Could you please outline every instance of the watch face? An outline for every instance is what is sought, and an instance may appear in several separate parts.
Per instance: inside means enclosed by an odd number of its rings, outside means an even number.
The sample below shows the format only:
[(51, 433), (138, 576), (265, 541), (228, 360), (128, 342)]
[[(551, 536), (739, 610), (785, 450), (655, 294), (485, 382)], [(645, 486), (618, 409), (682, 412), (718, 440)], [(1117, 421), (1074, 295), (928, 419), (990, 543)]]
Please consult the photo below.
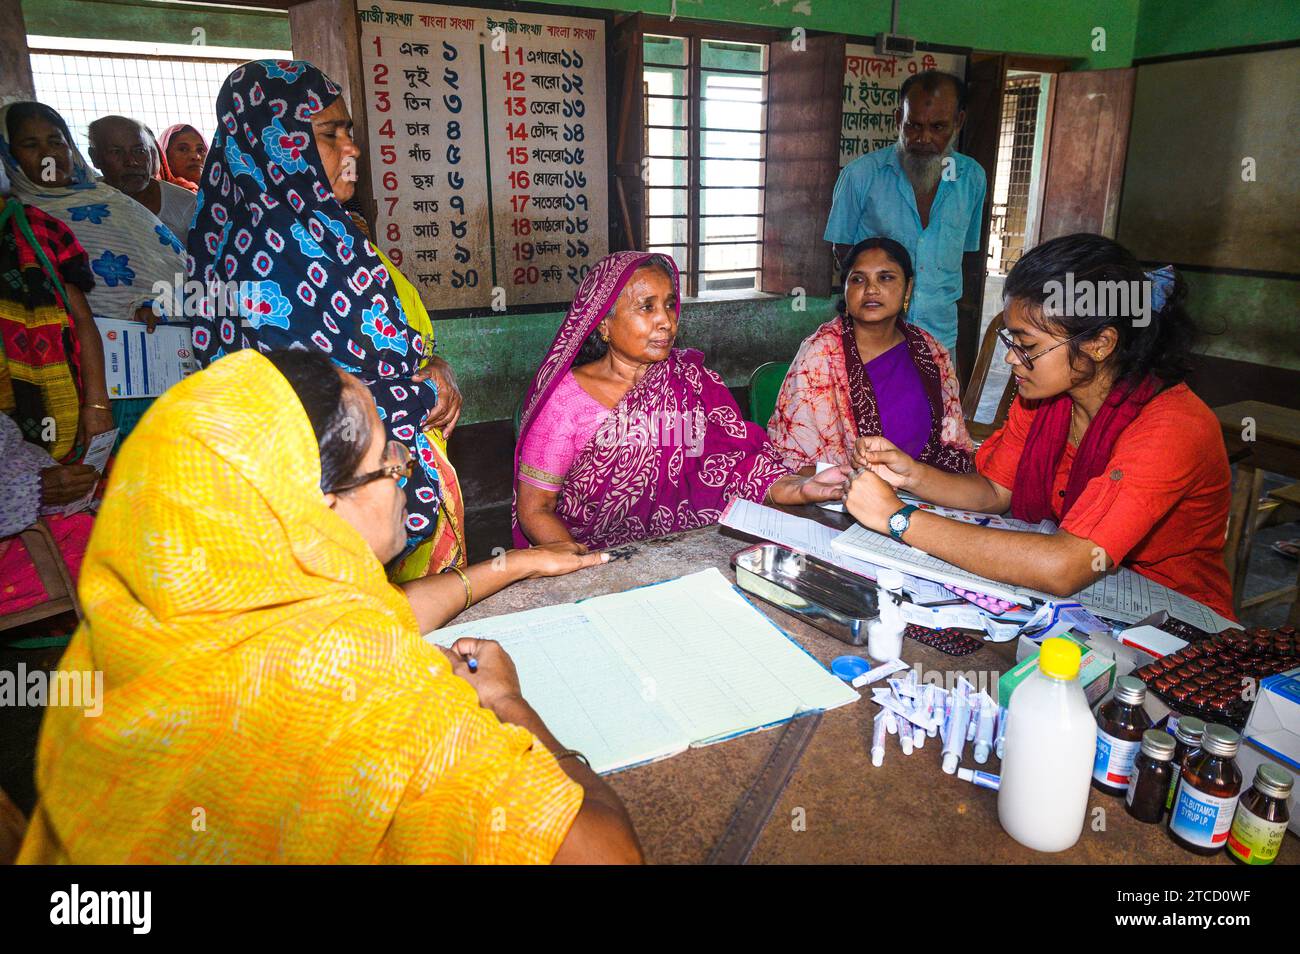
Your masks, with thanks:
[(890, 517), (889, 525), (892, 531), (896, 533), (901, 533), (908, 525), (908, 521), (906, 516), (901, 514), (896, 514)]

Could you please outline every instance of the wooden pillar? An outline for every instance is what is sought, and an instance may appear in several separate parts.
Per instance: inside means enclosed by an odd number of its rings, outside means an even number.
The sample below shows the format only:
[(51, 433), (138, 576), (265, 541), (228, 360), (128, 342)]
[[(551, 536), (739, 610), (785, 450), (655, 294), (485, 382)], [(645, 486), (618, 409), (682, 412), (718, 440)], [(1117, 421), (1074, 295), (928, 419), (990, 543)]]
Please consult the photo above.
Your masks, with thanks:
[(359, 29), (355, 0), (306, 0), (289, 7), (289, 14), (292, 48), (295, 57), (313, 63), (342, 88), (342, 94), (354, 123), (354, 138), (362, 152), (358, 165), (357, 200), (367, 221), (373, 226), (377, 210), (373, 196), (368, 151), (369, 143), (362, 72)]
[(35, 94), (21, 0), (0, 0), (0, 102), (35, 99)]

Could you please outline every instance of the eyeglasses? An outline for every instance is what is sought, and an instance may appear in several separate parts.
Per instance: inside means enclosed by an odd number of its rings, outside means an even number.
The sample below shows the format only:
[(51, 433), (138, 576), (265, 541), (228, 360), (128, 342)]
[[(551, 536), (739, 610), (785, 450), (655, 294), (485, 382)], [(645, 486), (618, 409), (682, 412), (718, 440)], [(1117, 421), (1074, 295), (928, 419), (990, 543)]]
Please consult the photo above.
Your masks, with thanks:
[(357, 489), (379, 479), (390, 478), (397, 480), (409, 477), (413, 471), (414, 461), (407, 446), (397, 440), (391, 440), (386, 444), (383, 460), (390, 461), (377, 470), (359, 476), (343, 484), (331, 488), (327, 493), (338, 493)]
[(1004, 328), (999, 328), (996, 333), (998, 338), (1010, 351), (1016, 355), (1018, 362), (1024, 366), (1027, 371), (1032, 371), (1034, 366), (1034, 359), (1039, 358), (1064, 345), (1093, 332), (1089, 331), (1077, 334), (1032, 355), (1023, 347), (1015, 342)]

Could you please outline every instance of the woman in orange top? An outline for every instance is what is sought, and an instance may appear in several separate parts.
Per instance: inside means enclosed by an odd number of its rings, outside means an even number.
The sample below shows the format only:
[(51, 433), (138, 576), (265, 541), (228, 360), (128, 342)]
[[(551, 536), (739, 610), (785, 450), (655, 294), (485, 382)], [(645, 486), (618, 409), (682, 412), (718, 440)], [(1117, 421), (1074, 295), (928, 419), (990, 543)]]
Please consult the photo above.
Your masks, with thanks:
[[(1230, 472), (1219, 424), (1210, 409), (1182, 383), (1190, 367), (1195, 328), (1181, 303), (1186, 291), (1169, 266), (1146, 274), (1130, 252), (1102, 235), (1076, 234), (1047, 242), (1024, 254), (1007, 278), (1004, 339), (1019, 392), (1005, 425), (978, 449), (975, 474), (949, 474), (917, 462), (879, 436), (858, 439), (853, 464), (866, 469), (853, 482), (846, 507), (862, 523), (981, 576), (1065, 596), (1075, 593), (1120, 564), (1232, 618), (1231, 591), (1222, 555), (1230, 498)], [(1060, 526), (1055, 534), (1026, 534), (965, 524), (901, 505), (896, 489), (944, 506), (1013, 516), (1033, 523), (1049, 517)]]

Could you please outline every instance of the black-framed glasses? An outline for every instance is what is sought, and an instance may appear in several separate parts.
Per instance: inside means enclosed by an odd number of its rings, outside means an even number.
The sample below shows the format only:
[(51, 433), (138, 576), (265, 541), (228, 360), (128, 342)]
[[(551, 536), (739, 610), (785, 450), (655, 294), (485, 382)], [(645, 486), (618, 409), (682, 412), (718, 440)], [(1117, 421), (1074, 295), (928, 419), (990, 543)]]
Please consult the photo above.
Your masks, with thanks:
[(338, 493), (357, 489), (379, 479), (388, 478), (399, 480), (410, 476), (415, 463), (406, 445), (396, 440), (391, 440), (386, 444), (383, 460), (389, 461), (379, 469), (356, 477), (325, 492)]
[(999, 328), (996, 333), (998, 338), (1017, 358), (1027, 371), (1032, 371), (1034, 359), (1039, 358), (1064, 345), (1093, 332), (1087, 331), (1079, 333), (1032, 355), (1022, 346), (1015, 342), (1005, 328)]

